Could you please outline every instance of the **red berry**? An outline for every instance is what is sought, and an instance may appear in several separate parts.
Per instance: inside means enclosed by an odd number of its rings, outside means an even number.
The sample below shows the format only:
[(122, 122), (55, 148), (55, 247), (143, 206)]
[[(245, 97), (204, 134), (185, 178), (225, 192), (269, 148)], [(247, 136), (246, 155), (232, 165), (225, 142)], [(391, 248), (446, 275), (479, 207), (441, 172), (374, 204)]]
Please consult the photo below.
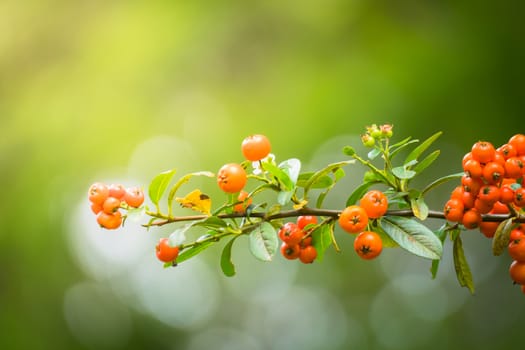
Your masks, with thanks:
[(156, 248), (156, 255), (159, 260), (163, 262), (170, 262), (174, 260), (178, 257), (179, 252), (179, 248), (177, 246), (173, 247), (169, 245), (169, 239), (167, 238), (161, 238), (155, 248)]

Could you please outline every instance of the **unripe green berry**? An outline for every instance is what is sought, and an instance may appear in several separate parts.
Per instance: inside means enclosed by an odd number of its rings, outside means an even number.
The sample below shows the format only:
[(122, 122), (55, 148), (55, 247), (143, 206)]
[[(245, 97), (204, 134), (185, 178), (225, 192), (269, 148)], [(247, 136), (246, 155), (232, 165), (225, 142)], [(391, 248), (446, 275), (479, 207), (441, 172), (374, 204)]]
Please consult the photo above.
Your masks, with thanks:
[(369, 134), (372, 138), (377, 139), (379, 139), (382, 135), (381, 129), (375, 124), (372, 124), (372, 126), (368, 126), (367, 129), (367, 134)]
[(365, 134), (361, 136), (361, 140), (364, 146), (367, 147), (373, 147), (375, 143), (375, 138), (368, 134)]
[(392, 137), (393, 133), (393, 129), (392, 131), (393, 125), (389, 124), (384, 124), (380, 126), (381, 133), (383, 137), (387, 137), (388, 138)]

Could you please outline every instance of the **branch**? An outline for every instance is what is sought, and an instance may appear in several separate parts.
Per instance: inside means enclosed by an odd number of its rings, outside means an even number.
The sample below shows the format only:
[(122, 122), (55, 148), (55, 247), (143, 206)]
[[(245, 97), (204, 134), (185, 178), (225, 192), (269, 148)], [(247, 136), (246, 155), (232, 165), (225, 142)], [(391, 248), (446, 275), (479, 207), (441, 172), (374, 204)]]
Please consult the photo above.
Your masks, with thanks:
[[(263, 212), (254, 212), (247, 215), (244, 213), (218, 214), (217, 217), (223, 219), (246, 218), (259, 218), (268, 221), (285, 218), (296, 217), (303, 215), (308, 215), (329, 217), (336, 218), (341, 214), (342, 210), (307, 208), (304, 208), (296, 210), (289, 210), (270, 215)], [(170, 223), (202, 220), (210, 217), (206, 215), (190, 215), (188, 216), (179, 216), (167, 218), (161, 216), (162, 220), (143, 225), (144, 227), (159, 226), (163, 226)], [(501, 222), (513, 216), (509, 214), (482, 214), (483, 221), (492, 222)], [(409, 217), (416, 217), (411, 209), (397, 209), (387, 211), (385, 215)], [(428, 214), (428, 218), (445, 219), (443, 211), (429, 210)], [(517, 216), (513, 222), (525, 223), (525, 216)]]

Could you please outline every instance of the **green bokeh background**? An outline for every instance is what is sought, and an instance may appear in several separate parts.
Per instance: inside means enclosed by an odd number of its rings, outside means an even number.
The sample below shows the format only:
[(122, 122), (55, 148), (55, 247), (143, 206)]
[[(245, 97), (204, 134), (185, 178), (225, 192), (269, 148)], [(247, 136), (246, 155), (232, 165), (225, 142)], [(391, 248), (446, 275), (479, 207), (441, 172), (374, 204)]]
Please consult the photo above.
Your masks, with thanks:
[[(0, 1), (0, 179), (3, 186), (0, 216), (0, 347), (4, 349), (140, 349), (197, 349), (208, 342), (218, 349), (316, 348), (336, 349), (359, 348), (506, 348), (523, 343), (519, 326), (524, 323), (525, 299), (508, 277), (509, 257), (492, 257), (489, 242), (476, 232), (465, 232), (465, 251), (473, 266), (476, 296), (450, 282), (453, 268), (446, 264), (437, 280), (431, 282), (427, 260), (407, 258), (403, 250), (387, 251), (384, 260), (405, 262), (395, 274), (379, 262), (361, 263), (351, 251), (351, 241), (338, 231), (343, 253), (328, 252), (323, 262), (311, 266), (274, 262), (294, 271), (283, 294), (272, 299), (239, 299), (239, 291), (249, 290), (252, 267), (259, 273), (275, 269), (244, 255), (242, 244), (234, 251), (239, 273), (233, 280), (222, 276), (218, 264), (219, 248), (208, 250), (198, 262), (214, 280), (214, 309), (201, 323), (182, 327), (167, 323), (121, 295), (118, 278), (95, 277), (76, 257), (81, 242), (75, 234), (85, 222), (79, 219), (83, 210), (89, 211), (85, 193), (91, 182), (117, 180), (145, 187), (154, 174), (173, 167), (182, 172), (217, 169), (225, 162), (240, 161), (239, 142), (250, 133), (266, 133), (279, 160), (297, 156), (309, 170), (344, 157), (340, 148), (347, 143), (359, 146), (357, 136), (371, 123), (393, 122), (397, 137), (425, 138), (441, 129), (444, 133), (437, 146), (443, 151), (440, 159), (425, 175), (427, 180), (458, 171), (461, 157), (477, 139), (487, 139), (498, 145), (523, 129), (525, 57), (523, 2), (500, 1), (486, 5), (465, 1), (237, 1), (22, 1)], [(361, 177), (359, 165), (347, 169), (348, 179), (327, 203), (337, 208)], [(439, 210), (450, 188), (444, 188), (428, 200)], [(154, 261), (153, 242), (167, 231), (142, 231), (142, 235), (151, 237), (150, 259)], [(210, 194), (220, 196), (211, 180), (196, 183)], [(131, 223), (119, 233), (94, 231), (100, 241), (107, 235), (121, 235), (138, 224)], [(163, 270), (162, 278), (177, 284), (178, 270)], [(417, 285), (420, 274), (428, 274), (429, 295)], [(441, 305), (458, 305), (435, 319)], [(317, 338), (307, 344), (300, 343), (301, 334)], [(134, 273), (131, 268), (117, 277), (125, 279)], [(125, 246), (114, 246), (121, 256)], [(420, 313), (409, 306), (413, 299)], [(197, 282), (187, 289), (200, 290)], [(306, 325), (297, 318), (312, 319)], [(83, 294), (91, 299), (82, 303)]]

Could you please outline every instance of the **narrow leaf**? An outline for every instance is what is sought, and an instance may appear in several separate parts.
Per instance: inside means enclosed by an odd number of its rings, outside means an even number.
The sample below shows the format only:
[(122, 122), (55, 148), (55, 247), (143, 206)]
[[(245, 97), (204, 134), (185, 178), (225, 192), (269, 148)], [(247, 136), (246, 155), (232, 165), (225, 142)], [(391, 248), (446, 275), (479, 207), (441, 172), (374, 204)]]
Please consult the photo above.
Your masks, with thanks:
[(460, 286), (468, 288), (471, 294), (474, 294), (474, 285), (470, 268), (466, 259), (462, 245), (462, 241), (460, 235), (457, 235), (453, 245), (453, 257), (456, 274)]
[(440, 263), (441, 260), (432, 260), (430, 271), (431, 273), (432, 279), (434, 279), (438, 276), (437, 275), (439, 269)]
[(409, 154), (405, 160), (405, 163), (410, 162), (408, 161), (416, 160), (439, 136), (441, 136), (442, 132), (440, 131), (434, 134), (424, 141), (418, 146)]
[[(310, 186), (311, 189), (323, 189), (328, 187), (332, 185), (333, 181), (331, 177), (327, 175), (320, 177), (317, 181)], [(297, 186), (300, 187), (305, 187), (308, 183), (310, 179), (314, 174), (314, 172), (306, 172), (300, 174), (297, 181)]]
[(356, 188), (348, 198), (346, 202), (346, 206), (348, 206), (356, 204), (357, 202), (367, 191), (375, 182), (364, 182)]
[(250, 250), (253, 255), (258, 259), (262, 261), (271, 261), (277, 250), (278, 246), (278, 241), (276, 232), (274, 228), (271, 224), (267, 222), (263, 222), (252, 230), (249, 236)]
[(207, 248), (215, 242), (212, 241), (206, 241), (196, 245), (195, 245), (187, 249), (186, 249), (179, 254), (176, 260), (177, 264), (181, 263), (195, 256)]
[(433, 163), (438, 157), (440, 155), (440, 151), (436, 150), (430, 154), (415, 166), (414, 166), (412, 170), (416, 172), (418, 174), (420, 173)]
[(312, 233), (312, 245), (316, 248), (317, 256), (316, 260), (320, 262), (323, 260), (324, 254), (326, 250), (332, 243), (332, 231), (330, 231), (334, 228), (330, 225), (322, 225), (315, 229)]
[(184, 175), (174, 184), (169, 193), (168, 198), (168, 205), (170, 216), (171, 214), (172, 203), (178, 189), (185, 183), (189, 181), (192, 177), (197, 176), (201, 176), (212, 177), (216, 176), (212, 173), (207, 171), (199, 171), (201, 172), (196, 172)]
[(390, 157), (391, 159), (395, 156), (402, 150), (404, 149), (411, 144), (419, 142), (419, 140), (415, 139), (413, 140), (407, 141), (407, 142), (399, 146), (393, 145), (390, 148)]
[(343, 178), (346, 174), (342, 168), (338, 168), (334, 170), (332, 174), (334, 178), (332, 185), (327, 188), (321, 193), (319, 195), (316, 202), (316, 207), (318, 208), (322, 208), (325, 199), (328, 194), (333, 188), (339, 180)]
[(510, 233), (512, 229), (513, 223), (513, 218), (508, 218), (500, 223), (495, 233), (492, 241), (492, 245), (493, 255), (498, 256), (502, 254), (505, 251), (509, 244), (510, 238)]
[(431, 230), (419, 222), (409, 218), (394, 216), (384, 216), (380, 222), (381, 226), (388, 235), (403, 248), (412, 253), (419, 256), (430, 259), (440, 259), (442, 254), (442, 243)]
[(231, 259), (231, 256), (232, 248), (234, 241), (240, 236), (236, 236), (230, 240), (225, 246), (223, 249), (221, 256), (220, 265), (223, 272), (225, 276), (230, 277), (234, 276), (236, 272), (235, 271), (235, 267)]
[(462, 173), (457, 173), (445, 176), (437, 179), (428, 185), (421, 191), (423, 195), (424, 195), (431, 190), (439, 186), (440, 185), (452, 180), (455, 180), (461, 178), (464, 174), (464, 172), (460, 172)]
[(154, 177), (149, 186), (148, 193), (151, 201), (157, 206), (168, 185), (176, 171), (173, 169), (168, 171), (163, 172)]
[(416, 142), (420, 142), (417, 140), (415, 140), (409, 141), (411, 140), (411, 136), (410, 136), (396, 143), (391, 145), (390, 148), (390, 149), (398, 147), (405, 145), (410, 141), (411, 142), (409, 143)]
[(227, 222), (220, 218), (215, 216), (210, 216), (204, 220), (196, 222), (195, 222), (194, 226), (199, 226), (207, 228), (213, 230), (219, 230), (228, 226)]
[(351, 164), (355, 162), (355, 160), (350, 160), (346, 161), (343, 161), (327, 165), (326, 167), (314, 173), (304, 186), (305, 190), (305, 196), (307, 195), (306, 194), (319, 179), (329, 174), (346, 165)]
[(316, 201), (316, 208), (322, 208), (324, 201), (326, 197), (329, 192), (328, 190), (319, 194)]
[[(442, 227), (435, 232), (436, 236), (440, 239), (443, 245), (447, 236), (447, 233), (449, 229), (448, 225), (445, 223)], [(432, 276), (432, 279), (435, 279), (437, 275), (439, 268), (441, 260), (442, 259), (436, 259), (432, 261), (431, 267), (430, 271)], [(458, 229), (455, 230), (459, 231)]]

